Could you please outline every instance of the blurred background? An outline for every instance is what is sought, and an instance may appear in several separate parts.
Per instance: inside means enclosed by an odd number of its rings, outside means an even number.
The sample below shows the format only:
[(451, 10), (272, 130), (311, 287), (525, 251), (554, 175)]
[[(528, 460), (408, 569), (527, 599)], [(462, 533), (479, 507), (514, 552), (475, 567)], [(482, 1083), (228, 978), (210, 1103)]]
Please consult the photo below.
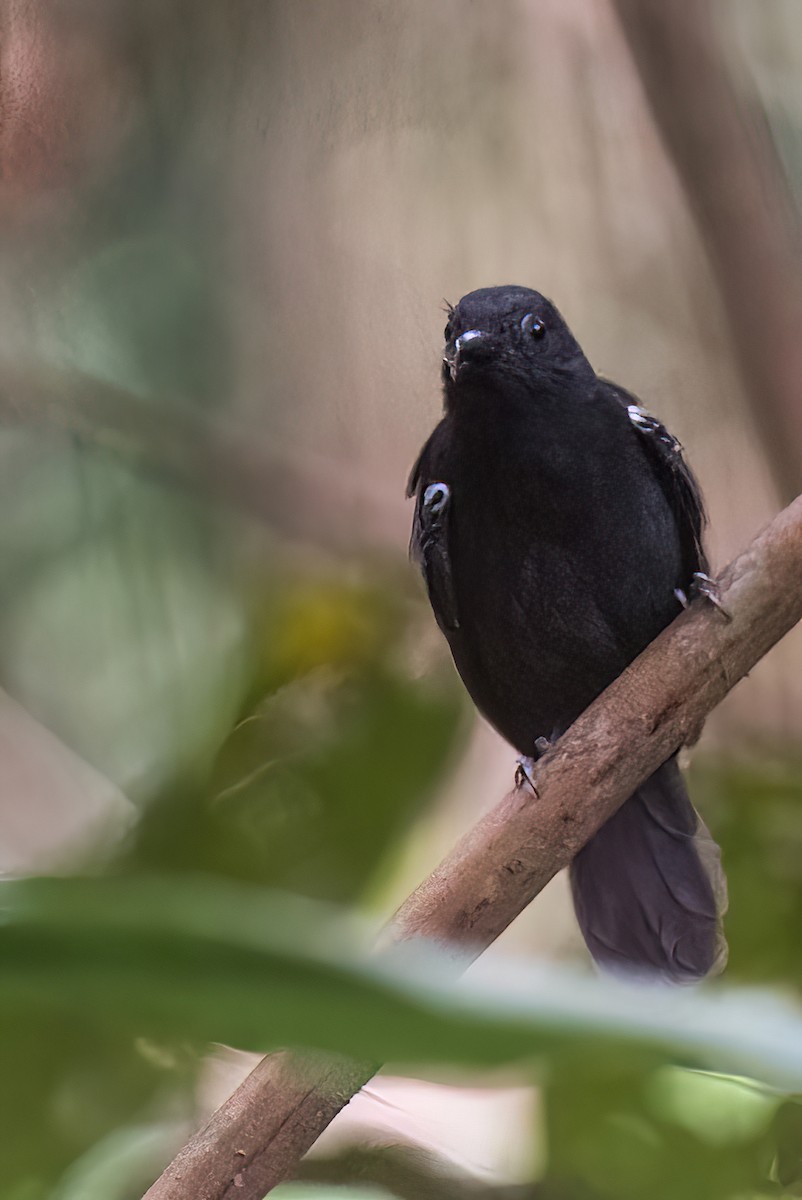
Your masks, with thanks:
[[(708, 499), (711, 561), (719, 569), (801, 488), (802, 422), (797, 393), (802, 344), (797, 197), (802, 184), (802, 18), (794, 1), (495, 0), (1, 0), (0, 33), (0, 870), (7, 877), (159, 878), (169, 897), (201, 877), (210, 914), (220, 885), (298, 893), (382, 921), (511, 781), (515, 755), (471, 713), (406, 553), (411, 512), (403, 492), (410, 464), (438, 417), (442, 305), (479, 286), (521, 282), (554, 298), (596, 368), (638, 394), (681, 440)], [(793, 1098), (755, 1109), (749, 1088), (723, 1090), (723, 1135), (699, 1126), (698, 1078), (685, 1071), (660, 1080), (637, 1060), (609, 1078), (606, 1061), (545, 1084), (524, 1067), (498, 1076), (406, 1068), (423, 1079), (379, 1079), (340, 1120), (290, 1196), (375, 1195), (606, 1198), (801, 1194), (802, 1135)], [(184, 1040), (137, 1037), (93, 976), (93, 1007), (61, 1003), (60, 971), (43, 942), (39, 1001), (0, 987), (0, 1196), (6, 1200), (135, 1198), (248, 1069), (249, 1059)], [(796, 995), (802, 910), (802, 635), (794, 630), (712, 714), (690, 764), (694, 796), (723, 848), (731, 886), (729, 983), (767, 984)], [(495, 978), (516, 955), (588, 965), (560, 877), (474, 969)]]

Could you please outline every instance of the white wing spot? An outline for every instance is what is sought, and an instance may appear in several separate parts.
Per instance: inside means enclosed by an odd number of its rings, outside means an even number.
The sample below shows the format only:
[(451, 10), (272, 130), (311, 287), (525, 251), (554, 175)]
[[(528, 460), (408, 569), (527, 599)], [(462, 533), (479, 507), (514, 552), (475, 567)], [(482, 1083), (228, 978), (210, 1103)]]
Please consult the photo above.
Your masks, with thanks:
[(637, 429), (654, 435), (667, 447), (673, 452), (677, 453), (681, 452), (680, 443), (661, 425), (659, 421), (638, 405), (627, 405), (627, 411), (630, 419)]
[(459, 336), (456, 340), (455, 345), (458, 351), (464, 343), (476, 338), (483, 336), (482, 331), (477, 329), (473, 329), (467, 331)]
[(656, 423), (654, 419), (640, 407), (636, 405), (628, 405), (627, 410), (630, 420), (638, 427), (644, 429), (653, 429)]
[(445, 483), (437, 482), (429, 485), (425, 490), (423, 496), (423, 503), (425, 508), (433, 515), (439, 515), (446, 507), (450, 499), (450, 489)]

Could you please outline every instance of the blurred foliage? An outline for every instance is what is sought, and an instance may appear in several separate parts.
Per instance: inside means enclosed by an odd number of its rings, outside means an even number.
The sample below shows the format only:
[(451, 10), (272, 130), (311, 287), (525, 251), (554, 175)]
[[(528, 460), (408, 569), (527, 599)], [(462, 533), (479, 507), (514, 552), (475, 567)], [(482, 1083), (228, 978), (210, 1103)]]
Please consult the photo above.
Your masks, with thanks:
[[(47, 1195), (48, 1183), (67, 1163), (131, 1126), (132, 1160), (145, 1180), (156, 1156), (142, 1162), (136, 1130), (148, 1112), (189, 1112), (193, 1071), (206, 1041), (221, 1040), (262, 1050), (304, 1042), (369, 1061), (422, 1062), (471, 1068), (518, 1064), (520, 1072), (545, 1088), (547, 1134), (546, 1194), (603, 1198), (769, 1196), (802, 1183), (802, 1129), (795, 1091), (802, 1088), (802, 1013), (765, 993), (720, 987), (696, 990), (638, 987), (555, 970), (499, 966), (492, 988), (440, 979), (434, 954), (406, 951), (400, 964), (370, 962), (354, 951), (355, 931), (333, 908), (221, 879), (141, 876), (8, 882), (0, 889), (4, 1065), (7, 1179), (26, 1183), (30, 1196)], [(747, 1063), (756, 1079), (714, 1076), (687, 1068), (702, 1065), (739, 1073)]]
[(411, 682), (400, 668), (399, 644), (407, 629), (407, 607), (376, 586), (325, 577), (285, 581), (258, 628), (251, 649), (250, 705), (222, 744), (204, 788), (175, 787), (145, 814), (128, 865), (210, 871), (337, 900), (355, 899), (395, 851), (414, 817), (425, 808), (450, 757), (462, 707), (455, 689)]
[(645, 1196), (669, 1200), (716, 1200), (764, 1192), (778, 1145), (769, 1128), (779, 1101), (773, 1096), (755, 1092), (746, 1084), (672, 1067), (651, 1068), (634, 1054), (606, 1059), (596, 1053), (563, 1065), (561, 1072), (553, 1072), (547, 1092), (549, 1179), (571, 1196), (616, 1200), (640, 1200)]
[[(135, 1198), (173, 1146), (148, 1130), (192, 1118), (199, 1051), (213, 1037), (252, 1047), (263, 1038), (261, 967), (251, 962), (240, 975), (225, 943), (249, 907), (270, 928), (287, 923), (286, 906), (267, 915), (249, 893), (238, 898), (236, 916), (212, 884), (215, 876), (286, 887), (310, 895), (356, 902), (402, 847), (405, 834), (429, 800), (463, 735), (465, 705), (450, 675), (414, 679), (407, 664), (421, 611), (385, 568), (368, 565), (342, 570), (261, 542), (255, 568), (241, 527), (107, 455), (76, 444), (23, 448), (35, 470), (22, 473), (18, 504), (0, 533), (9, 570), (0, 625), (0, 653), (6, 685), (72, 747), (142, 803), (141, 819), (109, 860), (95, 860), (96, 872), (126, 876), (137, 921), (70, 941), (85, 919), (113, 917), (114, 900), (97, 892), (80, 911), (63, 896), (55, 904), (66, 922), (19, 952), (34, 974), (16, 991), (11, 946), (6, 947), (0, 1042), (4, 1136), (0, 1141), (0, 1198), (40, 1200), (59, 1179), (57, 1197)], [(227, 908), (226, 928), (210, 941), (165, 940), (161, 920), (187, 902), (200, 922)], [(318, 979), (306, 1000), (283, 963), (272, 974), (290, 1010), (314, 1025), (320, 1014), (311, 994), (332, 999), (330, 983)], [(192, 995), (245, 1018), (229, 1028), (189, 1018)], [(152, 1007), (159, 993), (178, 1002), (170, 1020)], [(154, 868), (171, 874), (166, 893), (149, 879)], [(358, 992), (342, 999), (341, 1019), (359, 1007)], [(248, 1001), (241, 987), (248, 979), (258, 986)], [(120, 1174), (123, 1165), (137, 1183), (128, 1188)], [(190, 973), (179, 985), (182, 962)]]
[(4, 602), (0, 616), (0, 658), (5, 686), (45, 724), (132, 797), (144, 799), (156, 794), (178, 770), (195, 770), (224, 735), (234, 717), (243, 685), (245, 630), (243, 606), (229, 581), (230, 567), (207, 516), (191, 498), (171, 494), (115, 460), (76, 445), (67, 456), (53, 444), (28, 455), (28, 469), (18, 484), (14, 511), (2, 525), (0, 543), (8, 569), (2, 587)]
[(68, 1165), (118, 1127), (125, 1127), (134, 1114), (161, 1094), (181, 1099), (183, 1113), (191, 1114), (191, 1095), (197, 1069), (197, 1056), (177, 1040), (160, 1048), (133, 1037), (103, 1005), (84, 1012), (53, 1004), (45, 988), (40, 995), (31, 995), (26, 1004), (0, 1002), (0, 1059), (4, 1081), (0, 1096), (0, 1119), (4, 1133), (0, 1141), (0, 1196), (36, 1197), (49, 1195), (49, 1186)]
[[(65, 923), (19, 953), (34, 973), (17, 989), (10, 944), (0, 1002), (1, 1200), (133, 1200), (172, 1150), (175, 1123), (193, 1120), (199, 1051), (217, 1036), (242, 1045), (273, 1044), (260, 1014), (263, 962), (236, 969), (225, 944), (257, 893), (242, 895), (215, 938), (165, 940), (160, 921), (187, 901), (201, 924), (225, 906), (214, 877), (289, 887), (297, 893), (357, 902), (401, 848), (405, 834), (430, 799), (462, 738), (465, 704), (451, 676), (411, 677), (408, 650), (421, 616), (409, 583), (378, 563), (343, 567), (256, 536), (244, 520), (133, 465), (124, 435), (116, 453), (75, 434), (0, 432), (0, 494), (6, 497), (0, 531), (0, 665), (4, 686), (64, 742), (141, 804), (141, 819), (110, 859), (95, 859), (95, 871), (127, 876), (139, 920), (70, 940), (90, 913), (111, 917), (116, 908), (106, 893), (77, 906), (58, 900)], [(37, 355), (119, 388), (128, 405), (163, 397), (219, 405), (203, 272), (180, 239), (145, 233), (111, 243), (71, 265), (37, 325)], [(288, 1008), (315, 1024), (329, 980), (318, 979), (308, 995), (284, 962), (272, 974)], [(193, 995), (244, 1017), (226, 1032), (215, 1021), (188, 1019)], [(272, 927), (287, 922), (286, 906), (267, 917), (256, 902), (250, 906)], [(359, 989), (343, 998), (342, 1020), (359, 1006)], [(149, 881), (153, 868), (170, 875), (166, 893)], [(155, 1001), (160, 994), (178, 1002), (170, 1019)], [(306, 945), (310, 930), (292, 931)]]
[(787, 1100), (778, 1107), (774, 1120), (772, 1134), (776, 1148), (775, 1173), (777, 1181), (795, 1195), (802, 1194), (802, 1097), (796, 1096)]
[[(377, 1060), (444, 1065), (470, 1071), (510, 1063), (544, 1092), (546, 1174), (531, 1184), (545, 1200), (671, 1200), (681, 1197), (721, 1200), (802, 1194), (802, 1029), (755, 996), (736, 1012), (645, 1004), (643, 1015), (580, 978), (520, 997), (520, 980), (499, 970), (494, 992), (462, 1002), (460, 989), (440, 989), (432, 963), (389, 977), (353, 960), (355, 934), (322, 909), (297, 907), (300, 895), (357, 906), (387, 872), (456, 754), (464, 732), (462, 695), (435, 652), (416, 678), (409, 664), (420, 657), (421, 612), (408, 576), (377, 562), (343, 566), (260, 537), (255, 552), (238, 522), (84, 444), (55, 442), (23, 449), (31, 470), (20, 472), (18, 502), (0, 529), (6, 560), (0, 650), (6, 681), (64, 740), (141, 801), (141, 819), (110, 858), (95, 862), (96, 878), (5, 885), (0, 934), (0, 1060), (2, 1068), (1, 1200), (135, 1200), (173, 1150), (181, 1123), (195, 1120), (195, 1086), (204, 1046), (218, 1040), (254, 1049), (304, 1042)], [(798, 819), (802, 772), (795, 760), (766, 753), (758, 762), (695, 762), (692, 788), (724, 851), (730, 886), (728, 980), (798, 986), (802, 877)], [(753, 1080), (704, 1075), (700, 1066), (752, 1074)], [(21, 454), (11, 439), (5, 457), (12, 474)], [(303, 1185), (323, 1200), (332, 1187)]]
[[(365, 1129), (366, 1146), (349, 1146), (332, 1154), (318, 1153), (301, 1161), (297, 1178), (306, 1182), (331, 1185), (358, 1182), (363, 1188), (370, 1185), (389, 1189), (381, 1195), (392, 1195), (404, 1200), (533, 1200), (532, 1186), (498, 1184), (458, 1168), (448, 1159), (427, 1148), (402, 1140), (386, 1145), (370, 1146), (370, 1129)], [(291, 1200), (292, 1194), (288, 1189), (287, 1200)]]
[(697, 758), (692, 771), (691, 784), (692, 794), (714, 830), (721, 847), (729, 884), (729, 909), (725, 922), (730, 949), (728, 977), (750, 981), (802, 985), (802, 958), (799, 953), (802, 916), (802, 764), (793, 752), (782, 757), (769, 747), (755, 748), (750, 758), (715, 762)]
[[(337, 308), (357, 280), (347, 270), (335, 304), (323, 305), (315, 204), (331, 200), (286, 153), (269, 167), (275, 179), (310, 183), (311, 206), (271, 232), (271, 196), (259, 197), (238, 253), (287, 237), (303, 303), (297, 309), (245, 312), (253, 298), (286, 297), (281, 256), (269, 261), (276, 275), (232, 303), (232, 264), (223, 250), (228, 212), (220, 195), (261, 175), (228, 175), (234, 146), (248, 157), (256, 144), (243, 138), (243, 115), (262, 139), (310, 64), (290, 59), (250, 113), (237, 105), (249, 47), (264, 81), (277, 6), (77, 0), (57, 5), (12, 5), (4, 53), (34, 85), (9, 112), (12, 144), (2, 179), (19, 224), (0, 248), (1, 365), (77, 373), (108, 392), (109, 412), (72, 413), (58, 389), (24, 398), (0, 432), (0, 678), (32, 714), (141, 806), (141, 820), (111, 857), (94, 861), (95, 878), (0, 884), (0, 1200), (136, 1200), (194, 1120), (199, 1059), (210, 1040), (264, 1049), (288, 1042), (470, 1070), (510, 1063), (545, 1096), (548, 1168), (531, 1192), (544, 1200), (721, 1200), (802, 1194), (802, 1024), (763, 995), (729, 995), (729, 980), (799, 988), (802, 914), (802, 763), (697, 763), (694, 792), (722, 844), (730, 883), (730, 965), (725, 984), (694, 996), (628, 997), (588, 977), (521, 978), (500, 968), (492, 992), (438, 984), (433, 963), (412, 960), (395, 975), (355, 956), (355, 929), (301, 896), (340, 902), (352, 913), (387, 872), (460, 746), (465, 701), (435, 654), (418, 679), (410, 667), (421, 629), (409, 582), (383, 563), (337, 564), (259, 535), (203, 491), (180, 491), (152, 464), (171, 413), (199, 426), (225, 412), (241, 380), (231, 357), (231, 325), (239, 320), (276, 352), (265, 381), (261, 357), (246, 384), (269, 419), (293, 391), (285, 362), (304, 348), (310, 309), (317, 338), (353, 346)], [(503, 94), (486, 89), (479, 106), (452, 84), (463, 56), (439, 54), (440, 37), (429, 39), (437, 89), (413, 88), (428, 128), (435, 95), (450, 124), (443, 146), (427, 139), (427, 179), (441, 161), (444, 229), (452, 228), (455, 163), (480, 164), (454, 132), (487, 126), (504, 172)], [(332, 122), (327, 71), (350, 78), (332, 55), (323, 23), (326, 60), (311, 124), (325, 141), (344, 132)], [(367, 288), (374, 337), (387, 335), (388, 292), (398, 306), (399, 275)], [(293, 1184), (276, 1195), (373, 1200), (375, 1190)], [(369, 118), (403, 122), (410, 114), (391, 88)], [(364, 138), (366, 92), (356, 64), (353, 129)], [(374, 17), (390, 24), (392, 61), (410, 50), (380, 4)], [(364, 14), (351, 5), (342, 37), (364, 36)], [(481, 36), (483, 60), (507, 76), (506, 60)], [(754, 1074), (753, 1081), (703, 1074), (701, 1066)], [(389, 242), (410, 245), (404, 221)]]
[(65, 273), (54, 292), (51, 306), (39, 314), (38, 341), (42, 357), (60, 366), (76, 368), (90, 377), (127, 390), (131, 397), (207, 406), (226, 403), (224, 376), (225, 357), (213, 283), (206, 274), (202, 258), (186, 236), (147, 227), (98, 247)]

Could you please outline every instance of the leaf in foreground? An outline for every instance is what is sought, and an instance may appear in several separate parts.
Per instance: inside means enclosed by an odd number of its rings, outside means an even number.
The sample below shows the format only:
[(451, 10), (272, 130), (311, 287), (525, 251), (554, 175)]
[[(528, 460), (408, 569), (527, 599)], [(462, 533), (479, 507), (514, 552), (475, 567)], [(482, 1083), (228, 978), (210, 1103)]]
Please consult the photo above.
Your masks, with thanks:
[(495, 1067), (592, 1043), (597, 1048), (639, 1044), (662, 1059), (754, 1076), (789, 1091), (802, 1091), (802, 1012), (769, 991), (711, 986), (698, 989), (674, 989), (599, 979), (572, 970), (510, 963), (500, 966), (491, 984), (447, 978), (432, 947), (407, 945), (380, 961), (357, 951), (354, 925), (332, 908), (218, 880), (141, 878), (45, 879), (3, 884), (0, 890), (0, 1001), (9, 1004), (35, 1002), (92, 1015), (101, 1024), (123, 1025), (135, 1035), (223, 1042), (262, 1051), (285, 1045), (307, 1045), (368, 1060)]

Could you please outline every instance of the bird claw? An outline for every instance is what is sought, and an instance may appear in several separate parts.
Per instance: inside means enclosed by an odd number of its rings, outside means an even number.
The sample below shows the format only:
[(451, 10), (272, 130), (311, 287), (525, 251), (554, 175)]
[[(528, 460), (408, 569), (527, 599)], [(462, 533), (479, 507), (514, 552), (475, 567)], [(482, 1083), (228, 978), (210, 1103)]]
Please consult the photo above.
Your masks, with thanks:
[(556, 731), (552, 738), (540, 736), (535, 739), (533, 756), (521, 756), (517, 761), (515, 776), (515, 787), (521, 787), (526, 782), (537, 797), (539, 793), (535, 779), (535, 764), (547, 751), (551, 749), (557, 737)]
[(535, 759), (527, 756), (521, 756), (517, 761), (515, 776), (515, 785), (517, 789), (521, 787), (527, 782), (536, 797), (539, 795), (537, 786), (535, 780)]
[(703, 596), (713, 605), (717, 608), (728, 621), (732, 620), (732, 616), (721, 601), (720, 590), (717, 582), (704, 572), (699, 571), (694, 573), (692, 577), (692, 592), (694, 596)]

